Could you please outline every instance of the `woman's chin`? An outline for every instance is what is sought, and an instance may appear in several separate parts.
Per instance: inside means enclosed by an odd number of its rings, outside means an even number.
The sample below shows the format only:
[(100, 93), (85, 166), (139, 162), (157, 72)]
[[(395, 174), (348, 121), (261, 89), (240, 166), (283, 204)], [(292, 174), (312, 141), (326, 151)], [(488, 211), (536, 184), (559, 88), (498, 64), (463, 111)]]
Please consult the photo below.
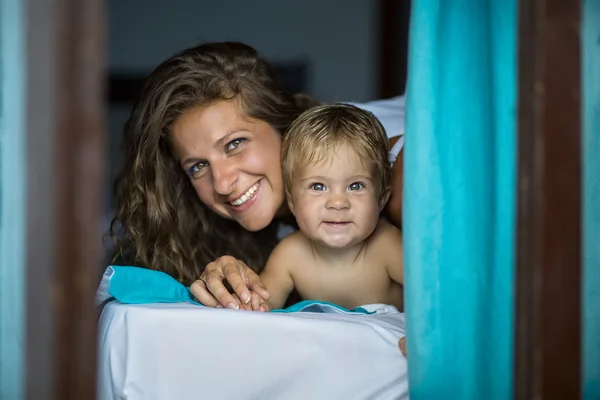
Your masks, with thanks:
[(267, 227), (272, 222), (273, 218), (268, 218), (262, 217), (264, 218), (255, 218), (247, 220), (237, 221), (242, 227), (248, 231), (252, 232), (256, 232), (261, 230)]

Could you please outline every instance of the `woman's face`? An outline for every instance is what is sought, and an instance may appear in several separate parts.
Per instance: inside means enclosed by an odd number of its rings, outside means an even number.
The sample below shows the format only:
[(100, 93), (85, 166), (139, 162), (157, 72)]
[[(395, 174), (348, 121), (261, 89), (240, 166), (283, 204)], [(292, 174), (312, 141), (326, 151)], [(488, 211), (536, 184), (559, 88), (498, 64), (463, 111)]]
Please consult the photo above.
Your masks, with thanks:
[(225, 218), (233, 220), (249, 231), (255, 231), (266, 228), (285, 203), (285, 198), (280, 159), (281, 135), (267, 123), (247, 116), (238, 101), (235, 99), (230, 101), (220, 101), (209, 106), (195, 108), (186, 112), (176, 121), (171, 130), (175, 153), (181, 166), (188, 176), (200, 200), (216, 213)]

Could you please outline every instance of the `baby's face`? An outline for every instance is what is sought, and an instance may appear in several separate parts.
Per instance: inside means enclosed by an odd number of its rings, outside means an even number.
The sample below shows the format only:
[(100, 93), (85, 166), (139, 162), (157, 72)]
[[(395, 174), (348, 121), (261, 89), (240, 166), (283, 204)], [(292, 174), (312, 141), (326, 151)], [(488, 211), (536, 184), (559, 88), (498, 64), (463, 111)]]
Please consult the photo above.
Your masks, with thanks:
[(354, 245), (364, 240), (375, 230), (379, 216), (379, 210), (376, 186), (372, 176), (372, 169), (367, 161), (363, 162), (353, 149), (347, 146), (340, 146), (332, 157), (318, 164), (309, 164), (295, 173), (292, 188), (292, 201), (290, 206), (294, 213), (300, 229), (310, 239), (330, 247), (339, 248)]

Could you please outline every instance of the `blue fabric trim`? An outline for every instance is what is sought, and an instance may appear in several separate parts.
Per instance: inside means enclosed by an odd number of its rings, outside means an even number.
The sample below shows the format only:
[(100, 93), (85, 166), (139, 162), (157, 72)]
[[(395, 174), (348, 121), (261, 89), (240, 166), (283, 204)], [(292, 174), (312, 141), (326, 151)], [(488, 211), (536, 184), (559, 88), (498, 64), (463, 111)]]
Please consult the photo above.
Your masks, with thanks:
[(273, 310), (270, 312), (280, 313), (303, 312), (319, 312), (323, 313), (324, 311), (317, 308), (315, 311), (316, 306), (323, 306), (330, 307), (336, 309), (345, 313), (362, 314), (366, 314), (368, 315), (376, 313), (374, 312), (370, 312), (365, 309), (360, 307), (350, 310), (336, 304), (324, 301), (312, 300), (305, 300), (284, 309), (279, 309)]
[[(205, 306), (194, 300), (189, 289), (169, 275), (163, 272), (132, 266), (110, 266), (114, 272), (110, 278), (108, 293), (121, 303), (128, 304), (173, 303), (183, 302), (203, 306)], [(361, 314), (375, 314), (361, 307), (350, 310), (335, 304), (323, 301), (311, 300), (306, 300), (284, 309), (273, 310), (270, 312), (279, 313), (306, 312), (316, 312), (327, 313), (327, 308), (337, 310), (344, 313)]]
[(109, 292), (118, 302), (129, 304), (166, 303), (173, 303), (184, 302), (203, 306), (202, 304), (195, 301), (191, 295), (189, 289), (169, 275), (163, 272), (138, 267), (126, 266), (111, 266), (114, 272), (110, 279)]

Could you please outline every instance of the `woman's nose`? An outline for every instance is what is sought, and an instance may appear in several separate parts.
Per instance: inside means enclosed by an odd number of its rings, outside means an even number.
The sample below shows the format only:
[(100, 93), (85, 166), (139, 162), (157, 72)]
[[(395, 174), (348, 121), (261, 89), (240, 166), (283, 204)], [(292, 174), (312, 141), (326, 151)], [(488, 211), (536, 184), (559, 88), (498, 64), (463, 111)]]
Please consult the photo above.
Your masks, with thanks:
[(214, 189), (217, 194), (222, 195), (230, 195), (235, 189), (235, 185), (238, 179), (238, 171), (232, 163), (227, 160), (214, 162), (211, 163), (211, 169)]

